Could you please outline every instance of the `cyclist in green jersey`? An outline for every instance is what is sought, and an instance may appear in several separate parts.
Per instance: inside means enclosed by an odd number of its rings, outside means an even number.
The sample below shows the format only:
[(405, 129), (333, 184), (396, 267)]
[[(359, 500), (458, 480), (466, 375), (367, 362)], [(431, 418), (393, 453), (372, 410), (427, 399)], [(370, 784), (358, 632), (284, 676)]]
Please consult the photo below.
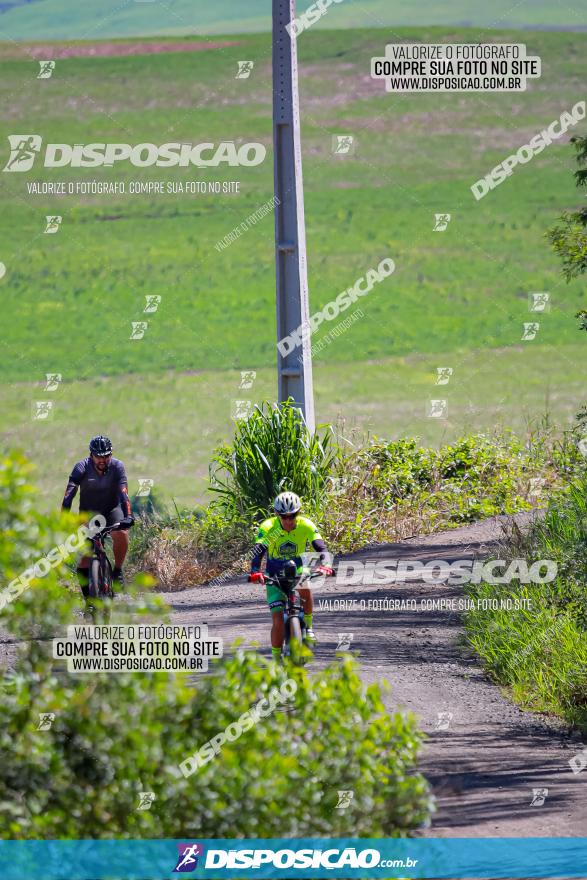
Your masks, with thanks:
[[(256, 583), (265, 583), (264, 575), (260, 570), (264, 555), (267, 554), (266, 575), (274, 578), (281, 570), (285, 561), (295, 559), (299, 574), (302, 570), (302, 554), (313, 550), (319, 553), (321, 565), (316, 569), (328, 577), (335, 573), (332, 568), (324, 564), (329, 557), (324, 540), (321, 536), (316, 525), (309, 519), (300, 515), (301, 505), (300, 499), (294, 492), (284, 492), (277, 496), (274, 503), (275, 516), (267, 519), (261, 524), (253, 551), (251, 571), (248, 581)], [(267, 585), (266, 589), (267, 601), (272, 617), (271, 641), (273, 658), (279, 660), (284, 637), (284, 612), (286, 600), (285, 594), (275, 586)], [(316, 642), (313, 626), (313, 602), (310, 588), (299, 588), (307, 629), (306, 637), (308, 641)]]

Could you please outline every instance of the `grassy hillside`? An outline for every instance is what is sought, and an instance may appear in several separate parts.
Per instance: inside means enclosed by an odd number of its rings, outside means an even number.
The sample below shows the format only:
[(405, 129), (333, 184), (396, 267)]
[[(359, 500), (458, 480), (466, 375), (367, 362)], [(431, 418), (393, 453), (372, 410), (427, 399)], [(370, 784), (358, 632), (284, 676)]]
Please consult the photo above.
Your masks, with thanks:
[[(20, 438), (24, 449), (41, 463), (51, 453), (51, 473), (40, 473), (41, 485), (53, 498), (73, 457), (82, 454), (88, 431), (104, 429), (125, 442), (121, 453), (136, 476), (151, 476), (185, 502), (199, 491), (212, 445), (231, 431), (231, 400), (273, 393), (275, 353), (273, 221), (269, 215), (220, 254), (214, 244), (272, 196), (270, 47), (268, 35), (238, 36), (238, 45), (215, 50), (149, 55), (60, 59), (52, 79), (36, 80), (37, 65), (6, 45), (0, 95), (4, 110), (0, 142), (4, 166), (8, 133), (36, 132), (48, 143), (260, 141), (270, 149), (264, 164), (254, 169), (135, 169), (126, 162), (113, 169), (35, 169), (27, 174), (0, 174), (5, 209), (0, 217), (2, 316), (11, 332), (0, 349), (4, 441)], [(548, 409), (563, 422), (578, 408), (585, 360), (573, 314), (584, 305), (584, 285), (565, 284), (542, 234), (563, 209), (578, 203), (568, 136), (548, 148), (478, 203), (468, 187), (582, 97), (587, 35), (534, 32), (526, 37), (529, 52), (543, 58), (543, 77), (524, 94), (390, 95), (368, 77), (369, 60), (384, 44), (379, 31), (310, 31), (300, 40), (304, 171), (311, 307), (318, 309), (388, 254), (396, 261), (396, 272), (360, 303), (365, 316), (319, 354), (315, 366), (319, 418), (342, 416), (390, 436), (416, 430), (426, 441), (503, 422), (518, 425)], [(84, 197), (28, 195), (25, 182), (30, 181), (241, 181), (239, 195), (90, 196)], [(31, 421), (31, 400), (48, 398), (39, 384), (48, 371), (64, 375), (52, 422)], [(530, 291), (550, 291), (553, 309), (537, 318), (541, 326), (535, 341), (521, 342), (523, 323), (536, 319), (527, 309)], [(469, 31), (407, 28), (397, 32), (400, 39), (468, 41)], [(449, 422), (425, 418), (427, 399), (448, 398)], [(333, 156), (331, 142), (334, 134), (354, 134), (355, 155)], [(255, 368), (260, 374), (251, 392), (239, 390), (237, 371)], [(57, 235), (43, 235), (46, 214), (63, 214), (63, 226)], [(454, 375), (449, 386), (434, 386), (436, 366), (453, 366)], [(236, 81), (237, 59), (255, 60), (252, 77)], [(150, 322), (143, 340), (129, 340), (132, 321)], [(446, 232), (432, 232), (437, 212), (453, 215)], [(146, 294), (163, 298), (156, 314), (143, 314)], [(516, 32), (495, 32), (496, 41), (518, 41)]]
[[(217, 0), (213, 5), (201, 0), (172, 0), (168, 4), (145, 0), (123, 3), (113, 0), (101, 0), (100, 4), (80, 3), (73, 0), (6, 0), (0, 4), (0, 28), (6, 38), (22, 40), (69, 39), (99, 39), (116, 37), (173, 34), (209, 34), (269, 31), (271, 24), (271, 0)], [(409, 5), (396, 0), (346, 0), (329, 8), (327, 19), (329, 28), (383, 27), (426, 24), (437, 25), (456, 25), (487, 28), (549, 28), (586, 29), (587, 7), (585, 0), (577, 0), (570, 6), (559, 1), (535, 0), (529, 4), (512, 5), (510, 0), (496, 0), (490, 5), (474, 0), (427, 0), (425, 5)], [(298, 12), (306, 9), (314, 0), (297, 0)]]

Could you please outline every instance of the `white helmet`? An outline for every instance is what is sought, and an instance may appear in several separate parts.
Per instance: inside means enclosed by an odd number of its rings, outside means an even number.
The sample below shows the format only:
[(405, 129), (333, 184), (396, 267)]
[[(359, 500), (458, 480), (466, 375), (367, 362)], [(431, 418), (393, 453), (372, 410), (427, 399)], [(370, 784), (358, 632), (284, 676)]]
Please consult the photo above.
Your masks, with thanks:
[(301, 501), (298, 495), (292, 492), (283, 492), (276, 497), (274, 504), (274, 509), (277, 514), (291, 514), (298, 513), (301, 509)]

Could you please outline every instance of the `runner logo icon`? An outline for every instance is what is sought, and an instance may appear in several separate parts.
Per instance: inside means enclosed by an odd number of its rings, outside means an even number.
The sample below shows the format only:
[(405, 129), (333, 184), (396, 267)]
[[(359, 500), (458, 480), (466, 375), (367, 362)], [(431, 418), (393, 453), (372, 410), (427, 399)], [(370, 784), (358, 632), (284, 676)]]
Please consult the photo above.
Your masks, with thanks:
[(8, 135), (11, 152), (10, 158), (2, 171), (9, 172), (19, 172), (31, 170), (37, 155), (40, 151), (42, 144), (42, 138), (38, 135)]
[(193, 872), (196, 868), (198, 864), (198, 859), (205, 853), (202, 844), (192, 843), (190, 844), (178, 844), (178, 851), (179, 853), (177, 863), (172, 873), (182, 873)]

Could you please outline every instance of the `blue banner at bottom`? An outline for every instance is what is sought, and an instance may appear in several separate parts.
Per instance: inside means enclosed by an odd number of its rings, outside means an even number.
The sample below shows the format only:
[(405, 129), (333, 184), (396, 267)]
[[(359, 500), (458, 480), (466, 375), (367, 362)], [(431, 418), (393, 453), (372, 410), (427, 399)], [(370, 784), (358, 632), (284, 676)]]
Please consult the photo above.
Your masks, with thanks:
[(0, 841), (0, 877), (4, 880), (123, 880), (159, 880), (189, 875), (196, 880), (220, 878), (319, 878), (323, 877), (354, 878), (492, 878), (587, 878), (587, 838), (383, 839), (334, 839), (330, 838), (294, 839), (185, 840), (51, 841)]

